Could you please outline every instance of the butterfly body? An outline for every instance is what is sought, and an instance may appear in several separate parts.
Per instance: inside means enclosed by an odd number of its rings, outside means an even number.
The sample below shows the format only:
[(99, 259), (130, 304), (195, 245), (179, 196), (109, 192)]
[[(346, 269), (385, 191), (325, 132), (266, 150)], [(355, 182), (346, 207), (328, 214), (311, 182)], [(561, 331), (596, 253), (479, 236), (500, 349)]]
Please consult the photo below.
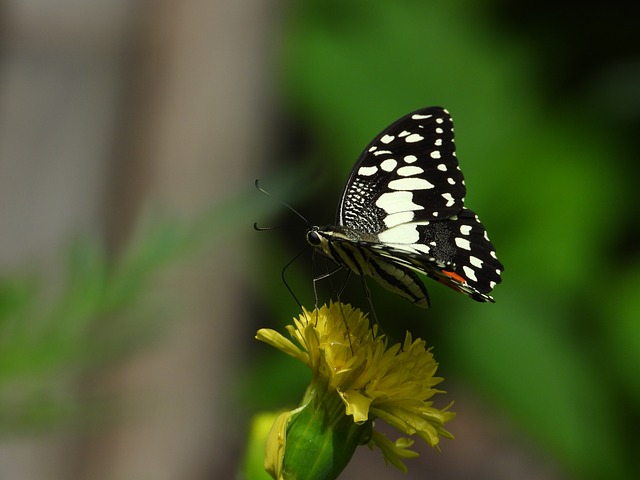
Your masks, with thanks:
[(496, 257), (495, 250), (476, 214), (463, 206), (467, 188), (455, 154), (452, 120), (447, 111), (439, 107), (429, 107), (407, 115), (385, 129), (369, 144), (356, 162), (342, 194), (334, 226), (312, 227), (307, 232), (307, 241), (339, 265), (359, 275), (371, 276), (384, 287), (422, 307), (430, 306), (427, 291), (416, 272), (422, 273), (480, 302), (494, 301), (488, 294), (501, 280), (502, 265)]
[(381, 251), (377, 248), (378, 242), (366, 234), (361, 237), (352, 230), (345, 230), (339, 227), (312, 227), (307, 234), (307, 240), (313, 246), (320, 249), (325, 255), (344, 268), (361, 276), (367, 275), (373, 277), (385, 288), (425, 308), (429, 306), (428, 294), (423, 284), (415, 274), (408, 268), (398, 263), (393, 256), (387, 257), (388, 252)]

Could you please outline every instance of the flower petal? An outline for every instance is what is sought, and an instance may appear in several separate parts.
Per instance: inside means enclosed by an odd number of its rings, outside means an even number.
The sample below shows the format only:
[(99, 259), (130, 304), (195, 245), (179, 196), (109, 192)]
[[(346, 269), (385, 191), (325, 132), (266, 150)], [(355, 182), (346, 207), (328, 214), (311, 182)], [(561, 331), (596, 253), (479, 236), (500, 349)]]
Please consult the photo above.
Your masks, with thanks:
[(415, 458), (419, 456), (417, 452), (407, 449), (414, 443), (411, 439), (401, 438), (393, 442), (380, 432), (374, 430), (370, 444), (370, 446), (377, 446), (381, 451), (385, 459), (385, 463), (388, 461), (404, 473), (407, 473), (407, 468), (400, 458)]
[(298, 348), (294, 343), (275, 331), (270, 329), (263, 328), (258, 330), (255, 338), (268, 344), (274, 347), (304, 363), (309, 365), (309, 355)]
[(371, 402), (371, 399), (354, 390), (350, 390), (346, 391), (338, 391), (342, 399), (346, 406), (346, 415), (352, 415), (354, 423), (359, 424), (363, 423), (369, 419), (369, 410)]

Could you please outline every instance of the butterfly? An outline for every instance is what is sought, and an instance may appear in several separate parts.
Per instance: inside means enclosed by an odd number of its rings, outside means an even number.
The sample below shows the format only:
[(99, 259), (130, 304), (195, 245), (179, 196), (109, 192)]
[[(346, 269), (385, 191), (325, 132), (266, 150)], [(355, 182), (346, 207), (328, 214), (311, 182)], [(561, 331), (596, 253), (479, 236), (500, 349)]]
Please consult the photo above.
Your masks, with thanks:
[(464, 206), (466, 191), (465, 181), (456, 158), (452, 119), (446, 108), (428, 107), (406, 115), (383, 130), (364, 150), (354, 165), (340, 199), (335, 225), (310, 227), (305, 234), (307, 242), (349, 272), (373, 278), (385, 288), (424, 308), (430, 305), (427, 290), (416, 271), (480, 302), (495, 302), (489, 294), (500, 281), (504, 266), (497, 258), (494, 247), (477, 215)]

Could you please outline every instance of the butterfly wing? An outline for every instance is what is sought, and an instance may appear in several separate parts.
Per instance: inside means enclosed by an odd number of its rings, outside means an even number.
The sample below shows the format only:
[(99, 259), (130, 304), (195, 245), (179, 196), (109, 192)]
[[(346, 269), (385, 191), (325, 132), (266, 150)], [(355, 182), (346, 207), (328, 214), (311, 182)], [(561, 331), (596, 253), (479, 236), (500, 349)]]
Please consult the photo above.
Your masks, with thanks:
[(466, 192), (463, 175), (459, 168), (455, 152), (452, 120), (448, 112), (440, 107), (429, 107), (406, 115), (388, 127), (367, 146), (356, 162), (342, 195), (337, 214), (337, 224), (365, 233), (377, 234), (396, 225), (416, 221), (444, 219), (457, 214), (462, 209)]
[[(464, 207), (459, 214), (444, 221), (404, 224), (381, 233), (379, 243), (369, 245), (378, 255), (392, 259), (399, 265), (403, 265), (427, 275), (436, 280), (481, 302), (494, 301), (488, 294), (501, 280), (501, 272), (505, 269), (497, 258), (494, 247), (488, 237), (486, 230), (475, 213)], [(413, 239), (407, 244), (407, 238)]]

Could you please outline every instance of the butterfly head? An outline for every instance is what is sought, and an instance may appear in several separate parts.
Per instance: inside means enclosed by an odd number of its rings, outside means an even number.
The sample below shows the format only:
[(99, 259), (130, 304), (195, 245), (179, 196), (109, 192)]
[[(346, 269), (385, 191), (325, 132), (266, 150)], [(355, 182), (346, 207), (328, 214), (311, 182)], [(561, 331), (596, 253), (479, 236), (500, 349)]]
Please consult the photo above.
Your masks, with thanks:
[(331, 239), (332, 234), (331, 231), (325, 228), (316, 226), (313, 226), (308, 229), (306, 233), (306, 237), (307, 243), (316, 249), (320, 250), (324, 254), (330, 258), (333, 258), (329, 244)]
[(366, 235), (346, 227), (335, 225), (328, 225), (323, 227), (313, 226), (308, 229), (306, 233), (307, 242), (312, 246), (316, 248), (320, 248), (324, 250), (326, 245), (331, 242), (338, 242), (342, 241), (349, 242), (370, 241), (374, 241), (378, 240), (372, 235)]
[(327, 256), (340, 264), (343, 264), (335, 254), (336, 250), (338, 244), (344, 245), (345, 243), (351, 243), (359, 240), (358, 235), (350, 229), (340, 226), (328, 226), (323, 227), (315, 226), (310, 227), (306, 233), (306, 240), (311, 246), (321, 251)]
[(327, 241), (323, 237), (318, 226), (313, 226), (307, 230), (306, 235), (306, 239), (309, 244), (314, 247), (320, 247), (324, 241)]
[(327, 226), (322, 227), (316, 226), (311, 226), (306, 233), (306, 239), (309, 244), (315, 248), (319, 248), (324, 251), (328, 248), (327, 244), (332, 241), (337, 240), (349, 240), (350, 237), (346, 231), (342, 231), (343, 229), (339, 227)]

